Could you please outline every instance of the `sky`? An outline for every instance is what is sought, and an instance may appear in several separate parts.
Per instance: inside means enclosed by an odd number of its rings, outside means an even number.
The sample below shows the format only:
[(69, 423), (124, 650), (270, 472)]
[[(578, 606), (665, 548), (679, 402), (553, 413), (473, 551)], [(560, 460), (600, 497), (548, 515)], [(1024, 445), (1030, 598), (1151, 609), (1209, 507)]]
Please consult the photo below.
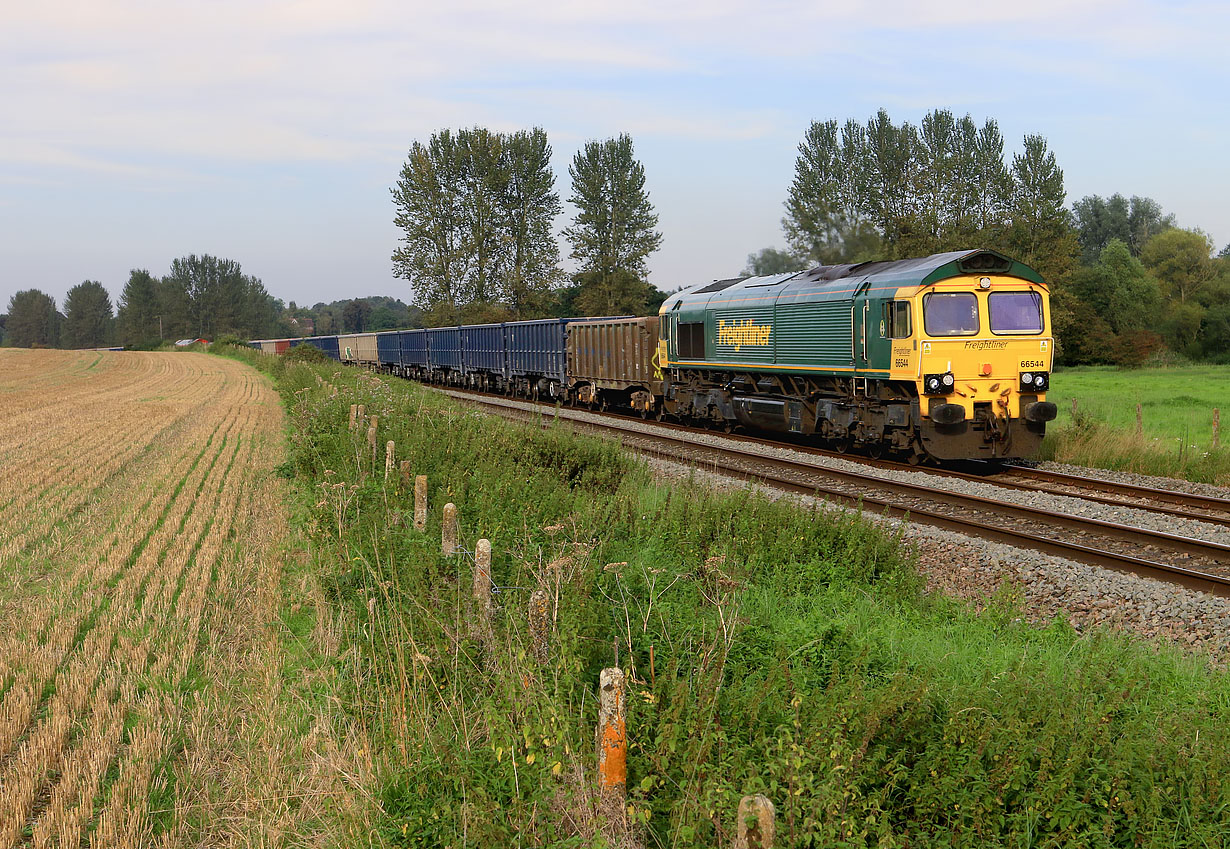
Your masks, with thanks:
[[(1069, 203), (1091, 193), (1151, 196), (1184, 227), (1203, 228), (1220, 248), (1230, 241), (1230, 57), (1230, 3), (1083, 0), (814, 2), (653, 0), (511, 2), (142, 0), (2, 2), (0, 11), (0, 312), (19, 289), (38, 288), (58, 299), (82, 280), (99, 280), (117, 300), (132, 268), (165, 274), (175, 257), (207, 253), (236, 260), (276, 297), (303, 305), (377, 293), (411, 300), (409, 282), (393, 277), (390, 258), (398, 239), (390, 193), (410, 145), (440, 129), (480, 125), (504, 132), (541, 125), (549, 135), (560, 197), (569, 195), (568, 163), (586, 141), (631, 133), (664, 241), (649, 261), (650, 281), (665, 291), (740, 272), (752, 251), (785, 244), (780, 222), (799, 142), (811, 121), (870, 117), (883, 106), (897, 123), (939, 108), (999, 122), (1011, 156), (1027, 133), (1045, 136), (1065, 173)], [(560, 230), (574, 211), (566, 203)]]

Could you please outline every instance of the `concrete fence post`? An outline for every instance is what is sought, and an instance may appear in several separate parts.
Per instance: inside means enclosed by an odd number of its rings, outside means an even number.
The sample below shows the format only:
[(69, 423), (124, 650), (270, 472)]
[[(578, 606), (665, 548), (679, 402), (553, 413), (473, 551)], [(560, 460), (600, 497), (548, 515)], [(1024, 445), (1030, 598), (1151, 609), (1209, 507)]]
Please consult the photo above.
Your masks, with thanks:
[(1071, 413), (1074, 417), (1077, 413), (1077, 399), (1073, 397), (1071, 405)]
[(473, 579), (473, 595), (477, 603), (479, 614), (483, 619), (484, 626), (489, 623), (492, 609), (491, 591), (492, 587), (491, 574), (491, 542), (486, 539), (481, 539), (476, 543), (475, 556), (475, 565)]
[(544, 589), (538, 589), (532, 595), (529, 602), (528, 620), (531, 639), (531, 647), (533, 656), (540, 665), (546, 664), (548, 657), (550, 626), (550, 596)]
[(367, 439), (371, 454), (371, 464), (374, 472), (376, 461), (377, 449), (377, 430), (374, 424), (368, 428)]
[(772, 849), (775, 838), (775, 809), (773, 803), (766, 797), (760, 794), (752, 796), (743, 796), (738, 807), (738, 818), (736, 835), (733, 845), (734, 849)]
[(424, 474), (415, 477), (414, 494), (414, 528), (420, 532), (425, 530), (427, 518), (427, 478)]
[(349, 420), (349, 430), (354, 431), (356, 425), (357, 415), (357, 405), (355, 404), (350, 405)]
[(391, 440), (386, 443), (385, 468), (385, 481), (387, 483), (393, 471), (395, 459), (395, 442)]
[(605, 668), (600, 674), (598, 720), (597, 731), (598, 779), (600, 795), (607, 798), (615, 797), (622, 802), (626, 794), (627, 760), (625, 681), (624, 673), (619, 668)]
[(356, 428), (362, 427), (360, 426), (365, 417), (365, 405), (359, 404), (356, 409)]
[(1219, 446), (1220, 418), (1219, 408), (1213, 408), (1213, 415), (1212, 438), (1212, 447), (1216, 450)]
[(1142, 406), (1139, 402), (1136, 406), (1136, 435), (1141, 437), (1143, 430), (1143, 423)]
[(445, 504), (443, 509), (442, 536), (441, 552), (445, 555), (452, 555), (457, 552), (458, 544), (458, 520), (456, 507), (452, 502)]

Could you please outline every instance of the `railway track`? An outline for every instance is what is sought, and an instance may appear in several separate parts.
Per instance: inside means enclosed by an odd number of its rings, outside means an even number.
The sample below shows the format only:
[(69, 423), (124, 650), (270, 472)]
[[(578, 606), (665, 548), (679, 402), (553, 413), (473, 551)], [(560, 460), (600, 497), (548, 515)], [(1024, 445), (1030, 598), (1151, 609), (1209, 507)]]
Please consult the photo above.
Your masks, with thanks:
[[(810, 462), (766, 455), (739, 442), (764, 443), (779, 449), (784, 444), (745, 435), (733, 436), (720, 447), (699, 440), (711, 434), (676, 425), (654, 425), (651, 433), (643, 429), (647, 423), (633, 417), (607, 416), (602, 421), (580, 420), (568, 410), (549, 407), (553, 414), (582, 430), (620, 438), (629, 448), (645, 455), (687, 464), (797, 493), (820, 496), (837, 503), (871, 509), (879, 513), (1069, 559), (1148, 577), (1223, 597), (1230, 597), (1230, 545), (1002, 501)], [(1191, 511), (1193, 503), (1210, 510), (1223, 501), (1198, 495), (1187, 503), (1178, 499), (1187, 494), (1125, 485), (1094, 497), (1066, 492), (1062, 494), (1217, 523), (1219, 519)], [(925, 470), (942, 475), (964, 477), (1000, 486), (1060, 493), (1052, 486), (1079, 486), (1043, 475), (1038, 486), (945, 470)], [(476, 393), (458, 392), (458, 396), (508, 416), (523, 418), (533, 416), (521, 403)], [(819, 455), (832, 454), (821, 449), (786, 445), (790, 448)], [(872, 465), (874, 461), (842, 455), (842, 459)], [(1012, 467), (1003, 474), (1019, 475), (1023, 467)], [(1144, 507), (1141, 500), (1166, 503)], [(1136, 500), (1115, 500), (1114, 494)], [(1090, 483), (1078, 477), (1079, 485)]]

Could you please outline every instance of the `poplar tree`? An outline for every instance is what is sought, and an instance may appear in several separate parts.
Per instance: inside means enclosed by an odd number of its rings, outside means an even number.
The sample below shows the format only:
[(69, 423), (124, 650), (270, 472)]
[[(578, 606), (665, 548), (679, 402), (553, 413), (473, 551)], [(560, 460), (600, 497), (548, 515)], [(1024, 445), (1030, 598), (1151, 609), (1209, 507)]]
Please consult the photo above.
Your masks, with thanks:
[(569, 170), (572, 181), (572, 194), (568, 200), (579, 209), (573, 223), (564, 232), (572, 247), (571, 255), (580, 268), (573, 278), (580, 288), (575, 303), (587, 315), (643, 313), (652, 288), (646, 279), (646, 258), (660, 247), (662, 236), (656, 229), (658, 219), (645, 187), (644, 166), (635, 158), (631, 136), (622, 134), (615, 138), (587, 143), (575, 156)]
[(1011, 171), (1013, 186), (1010, 210), (1010, 223), (1006, 237), (1009, 252), (1017, 259), (1034, 268), (1047, 280), (1054, 282), (1064, 277), (1070, 269), (1078, 246), (1070, 222), (1070, 215), (1065, 206), (1066, 194), (1062, 169), (1057, 164), (1054, 153), (1048, 150), (1046, 141), (1041, 135), (1026, 135), (1022, 152), (1014, 157)]
[(504, 294), (515, 318), (531, 318), (546, 315), (548, 293), (562, 282), (563, 273), (559, 266), (561, 250), (553, 232), (553, 223), (563, 209), (560, 198), (554, 187), (555, 177), (550, 165), (552, 151), (544, 129), (536, 128), (529, 131), (520, 131), (509, 136), (504, 145), (507, 180), (504, 199), (505, 227), (510, 244)]
[(68, 291), (65, 302), (65, 316), (61, 333), (61, 343), (68, 348), (86, 348), (101, 347), (109, 344), (112, 330), (113, 310), (109, 294), (98, 281), (84, 281)]
[(428, 324), (458, 323), (467, 318), (487, 320), (511, 314), (523, 318), (545, 314), (546, 292), (560, 281), (559, 250), (551, 231), (561, 206), (550, 167), (551, 149), (542, 128), (502, 135), (479, 127), (457, 131), (441, 130), (425, 144), (414, 142), (392, 193), (402, 243), (392, 255), (394, 273), (412, 282), (415, 304), (428, 313)]

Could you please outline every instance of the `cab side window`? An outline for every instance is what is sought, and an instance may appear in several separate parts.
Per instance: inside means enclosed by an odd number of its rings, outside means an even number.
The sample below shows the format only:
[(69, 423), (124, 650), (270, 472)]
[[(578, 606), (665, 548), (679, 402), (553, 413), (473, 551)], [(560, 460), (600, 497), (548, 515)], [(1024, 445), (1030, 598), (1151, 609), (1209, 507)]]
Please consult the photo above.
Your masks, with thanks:
[(907, 301), (892, 301), (884, 303), (884, 317), (887, 338), (894, 339), (908, 338), (912, 333), (910, 303)]

